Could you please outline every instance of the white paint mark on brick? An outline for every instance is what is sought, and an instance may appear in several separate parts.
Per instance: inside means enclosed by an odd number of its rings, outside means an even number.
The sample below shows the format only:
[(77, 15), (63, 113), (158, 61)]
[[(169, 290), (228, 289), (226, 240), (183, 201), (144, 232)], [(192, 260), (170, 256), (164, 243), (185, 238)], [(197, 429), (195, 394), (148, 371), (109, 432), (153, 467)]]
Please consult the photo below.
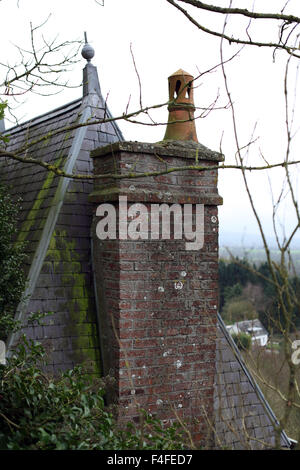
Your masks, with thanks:
[(182, 361), (178, 360), (177, 360), (174, 365), (175, 365), (178, 370), (181, 366), (182, 368)]
[(183, 287), (183, 282), (181, 281), (176, 281), (174, 284), (174, 288), (177, 290), (181, 290)]

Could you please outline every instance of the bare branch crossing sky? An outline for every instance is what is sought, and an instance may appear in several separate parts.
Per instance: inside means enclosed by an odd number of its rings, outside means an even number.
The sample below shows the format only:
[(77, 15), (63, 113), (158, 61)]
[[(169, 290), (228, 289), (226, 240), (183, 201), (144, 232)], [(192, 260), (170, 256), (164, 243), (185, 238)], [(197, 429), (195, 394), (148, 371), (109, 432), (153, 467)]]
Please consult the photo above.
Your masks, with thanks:
[[(168, 97), (167, 77), (180, 68), (196, 76), (220, 62), (220, 39), (202, 33), (179, 12), (164, 0), (105, 0), (103, 7), (93, 0), (42, 0), (22, 0), (18, 2), (13, 0), (2, 0), (1, 5), (1, 63), (14, 63), (18, 61), (18, 54), (14, 44), (30, 48), (30, 21), (35, 25), (43, 23), (50, 13), (50, 18), (41, 30), (48, 41), (58, 35), (60, 41), (82, 39), (85, 30), (96, 53), (92, 63), (97, 66), (103, 96), (108, 98), (108, 104), (113, 115), (118, 115), (125, 111), (129, 101), (129, 112), (139, 108), (139, 83), (132, 57), (132, 52), (141, 83), (143, 106), (167, 101)], [(254, 47), (245, 47), (235, 59), (225, 65), (232, 98), (236, 108), (240, 146), (246, 145), (252, 138), (257, 140), (248, 155), (247, 164), (252, 165), (263, 164), (261, 153), (270, 164), (285, 159), (286, 142), (284, 87), (285, 62), (289, 56), (283, 51), (277, 51), (274, 59), (271, 50)], [(219, 177), (219, 191), (224, 199), (224, 206), (220, 208), (221, 240), (224, 233), (252, 234), (258, 233), (238, 170), (221, 170)], [(219, 109), (211, 112), (206, 118), (197, 120), (196, 125), (199, 142), (214, 150), (220, 150), (220, 143), (228, 164), (234, 162), (235, 149), (230, 110)], [(272, 184), (275, 200), (283, 186), (279, 170), (272, 170), (267, 174), (252, 174), (250, 179), (252, 191), (267, 231), (271, 234), (271, 220), (272, 204), (269, 180)], [(80, 88), (69, 88), (56, 95), (45, 97), (27, 94), (25, 103), (16, 108), (15, 113), (19, 119), (28, 119), (79, 97), (81, 93)], [(223, 107), (227, 102), (221, 68), (204, 75), (196, 82), (195, 105), (201, 107), (209, 106), (218, 97), (216, 107)], [(127, 140), (154, 142), (162, 140), (165, 130), (164, 126), (153, 127), (141, 126), (123, 122), (120, 126)], [(261, 20), (252, 23), (248, 30), (251, 37), (278, 39), (278, 25)], [(201, 12), (201, 23), (222, 30), (224, 21), (223, 14), (217, 18), (208, 12)], [(297, 60), (291, 62), (289, 79), (291, 110), (298, 87), (296, 82)], [(234, 31), (242, 35), (250, 20), (238, 18), (228, 19), (227, 34)], [(81, 59), (68, 74), (71, 86), (80, 84), (85, 61)], [(292, 227), (295, 219), (292, 209), (287, 200), (281, 214), (282, 223), (287, 230)], [(257, 10), (279, 12), (284, 2), (277, 0), (270, 1), (257, 2)], [(298, 0), (291, 0), (285, 12), (300, 16), (300, 6)], [(224, 55), (227, 60), (238, 51), (239, 46), (224, 44)], [(155, 111), (150, 115), (157, 121), (166, 122), (168, 113), (165, 109)], [(298, 159), (299, 138), (296, 134), (291, 150), (291, 156)], [(252, 8), (252, 1), (237, 1), (239, 8)], [(296, 109), (293, 130), (297, 131), (300, 123), (299, 114)], [(299, 174), (296, 165), (293, 170), (295, 185)], [(228, 6), (228, 1), (213, 2), (222, 6)], [(184, 5), (189, 12), (199, 15), (195, 10)], [(0, 67), (2, 80), (4, 70)]]

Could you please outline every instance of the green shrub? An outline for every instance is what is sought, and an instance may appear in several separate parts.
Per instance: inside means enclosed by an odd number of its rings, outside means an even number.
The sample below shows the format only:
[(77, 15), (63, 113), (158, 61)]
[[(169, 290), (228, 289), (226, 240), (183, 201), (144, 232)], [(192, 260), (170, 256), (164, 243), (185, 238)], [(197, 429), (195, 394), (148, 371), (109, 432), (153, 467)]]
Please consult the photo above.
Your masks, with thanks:
[(16, 326), (13, 319), (16, 307), (21, 298), (25, 285), (25, 278), (22, 266), (26, 256), (24, 252), (25, 243), (17, 243), (14, 241), (17, 231), (17, 221), (20, 208), (20, 201), (14, 203), (9, 196), (8, 190), (5, 186), (0, 184), (0, 274), (0, 339), (5, 339), (8, 333)]
[[(4, 119), (5, 111), (5, 110), (7, 107), (7, 103), (6, 101), (2, 101), (0, 97), (0, 120)], [(5, 135), (0, 133), (0, 142), (5, 142), (5, 143), (9, 141), (9, 137)]]
[(24, 337), (15, 354), (8, 362), (8, 366), (0, 366), (0, 450), (25, 450), (67, 450), (140, 449), (184, 449), (184, 434), (176, 424), (164, 430), (161, 422), (141, 410), (141, 422), (137, 424), (130, 423), (125, 428), (121, 429), (110, 411), (105, 407), (103, 398), (104, 392), (104, 382), (100, 379), (95, 379), (84, 375), (82, 368), (78, 367), (63, 373), (58, 378), (51, 378), (42, 372), (41, 362), (46, 357), (42, 346), (31, 341), (27, 341)]
[(245, 333), (241, 332), (236, 334), (237, 333), (232, 334), (232, 337), (235, 342), (235, 343), (240, 350), (249, 350), (251, 347), (252, 341), (251, 336)]

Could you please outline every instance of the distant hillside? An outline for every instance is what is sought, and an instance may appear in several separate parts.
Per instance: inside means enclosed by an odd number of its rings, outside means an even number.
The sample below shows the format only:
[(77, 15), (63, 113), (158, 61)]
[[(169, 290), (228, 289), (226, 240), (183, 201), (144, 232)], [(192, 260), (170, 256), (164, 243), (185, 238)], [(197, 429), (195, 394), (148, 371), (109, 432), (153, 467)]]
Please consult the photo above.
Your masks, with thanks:
[[(262, 242), (259, 236), (254, 234), (246, 234), (225, 232), (227, 233), (220, 233), (219, 243), (220, 247), (219, 254), (220, 258), (228, 259), (230, 256), (229, 252), (233, 255), (242, 258), (246, 257), (250, 261), (258, 265), (266, 260), (266, 257)], [(291, 247), (292, 248), (291, 252), (295, 268), (298, 274), (300, 274), (300, 240), (296, 240)], [(272, 257), (275, 262), (279, 260), (280, 253), (274, 239), (270, 237), (268, 240), (268, 244), (270, 248)]]
[[(231, 232), (220, 230), (219, 241), (220, 246), (225, 247), (239, 247), (247, 249), (259, 248), (263, 248), (263, 245), (261, 237), (259, 234), (236, 232)], [(267, 239), (269, 247), (273, 249), (277, 249), (277, 245), (275, 237), (269, 236)], [(300, 250), (300, 236), (292, 242), (291, 248), (296, 250)]]

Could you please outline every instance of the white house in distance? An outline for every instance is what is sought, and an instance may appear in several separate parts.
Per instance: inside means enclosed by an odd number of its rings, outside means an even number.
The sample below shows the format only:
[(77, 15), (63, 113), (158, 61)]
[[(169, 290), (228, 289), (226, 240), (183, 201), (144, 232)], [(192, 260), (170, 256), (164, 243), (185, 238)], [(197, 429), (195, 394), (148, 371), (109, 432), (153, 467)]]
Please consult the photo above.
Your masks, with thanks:
[(230, 334), (237, 334), (242, 332), (250, 335), (252, 339), (252, 344), (256, 344), (260, 346), (265, 346), (268, 341), (268, 333), (262, 324), (259, 319), (254, 319), (252, 320), (248, 320), (237, 322), (231, 325), (227, 325), (227, 329)]

